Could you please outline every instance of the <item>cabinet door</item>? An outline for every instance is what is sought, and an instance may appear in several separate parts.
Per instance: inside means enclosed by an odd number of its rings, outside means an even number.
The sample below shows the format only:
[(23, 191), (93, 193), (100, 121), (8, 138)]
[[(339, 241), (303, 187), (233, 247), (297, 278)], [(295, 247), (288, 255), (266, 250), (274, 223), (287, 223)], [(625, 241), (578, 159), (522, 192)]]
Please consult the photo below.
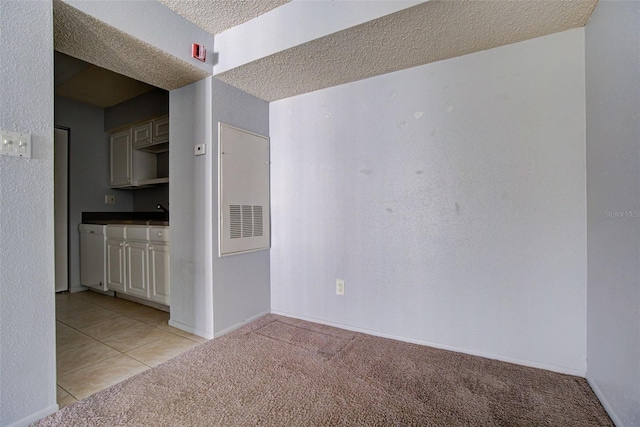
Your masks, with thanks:
[(132, 181), (132, 157), (131, 134), (130, 130), (124, 131), (112, 134), (110, 138), (110, 187), (126, 186), (130, 185)]
[(107, 286), (109, 290), (121, 292), (125, 292), (125, 284), (124, 245), (124, 241), (118, 240), (113, 240), (109, 239), (106, 244), (107, 256)]
[(132, 131), (133, 145), (134, 149), (135, 148), (143, 147), (152, 144), (152, 126), (150, 122), (143, 124), (133, 127)]
[(170, 256), (169, 245), (155, 244), (150, 244), (149, 249), (149, 277), (151, 297), (152, 300), (163, 304), (170, 305), (169, 297), (170, 293)]
[(144, 242), (126, 242), (125, 245), (127, 274), (125, 283), (126, 293), (144, 298), (149, 298), (148, 275), (148, 243)]
[(169, 141), (169, 117), (168, 116), (153, 120), (152, 124), (153, 132), (153, 144), (163, 143)]

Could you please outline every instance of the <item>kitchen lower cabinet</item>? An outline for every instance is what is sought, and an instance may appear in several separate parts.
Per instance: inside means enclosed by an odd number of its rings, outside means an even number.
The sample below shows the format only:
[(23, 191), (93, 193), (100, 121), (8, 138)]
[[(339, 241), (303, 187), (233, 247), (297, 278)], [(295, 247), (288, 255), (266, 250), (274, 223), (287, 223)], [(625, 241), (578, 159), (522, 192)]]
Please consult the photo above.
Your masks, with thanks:
[(169, 227), (143, 226), (107, 225), (107, 240), (106, 244), (107, 260), (107, 287), (111, 290), (160, 303), (166, 305), (170, 304), (170, 266)]
[(107, 265), (107, 286), (109, 290), (120, 292), (125, 292), (125, 279), (126, 275), (125, 262), (125, 253), (124, 246), (125, 242), (122, 240), (107, 239), (106, 245)]
[(149, 292), (148, 269), (148, 248), (149, 244), (147, 242), (125, 241), (126, 269), (125, 293), (135, 296), (148, 299), (150, 296)]

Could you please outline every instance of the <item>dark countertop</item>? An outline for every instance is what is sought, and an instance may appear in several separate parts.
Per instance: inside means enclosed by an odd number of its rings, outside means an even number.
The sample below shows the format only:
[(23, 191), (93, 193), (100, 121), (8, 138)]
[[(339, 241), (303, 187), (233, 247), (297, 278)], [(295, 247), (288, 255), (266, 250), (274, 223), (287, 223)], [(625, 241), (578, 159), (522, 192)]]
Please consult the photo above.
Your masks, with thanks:
[(164, 212), (155, 211), (151, 212), (82, 212), (82, 223), (89, 224), (100, 224), (104, 225), (113, 224), (136, 225), (169, 226), (169, 212)]

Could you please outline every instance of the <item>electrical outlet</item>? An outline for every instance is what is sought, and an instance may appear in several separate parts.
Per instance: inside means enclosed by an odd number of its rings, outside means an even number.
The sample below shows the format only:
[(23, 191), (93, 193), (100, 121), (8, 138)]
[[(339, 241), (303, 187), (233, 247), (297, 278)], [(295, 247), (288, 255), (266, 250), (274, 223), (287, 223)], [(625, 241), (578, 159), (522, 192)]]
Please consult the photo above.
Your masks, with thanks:
[(345, 293), (345, 281), (341, 279), (336, 279), (336, 294), (339, 295), (344, 295)]
[(116, 195), (105, 195), (105, 204), (115, 204), (116, 201), (115, 196)]

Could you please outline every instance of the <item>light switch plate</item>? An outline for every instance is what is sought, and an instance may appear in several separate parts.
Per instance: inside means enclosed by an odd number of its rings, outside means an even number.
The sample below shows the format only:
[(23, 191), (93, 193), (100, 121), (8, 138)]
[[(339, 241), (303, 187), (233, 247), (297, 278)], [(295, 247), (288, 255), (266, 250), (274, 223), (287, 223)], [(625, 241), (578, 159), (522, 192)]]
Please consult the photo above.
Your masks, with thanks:
[(201, 155), (205, 155), (206, 153), (206, 144), (196, 144), (194, 148), (194, 155), (198, 156)]
[(0, 130), (0, 153), (1, 155), (31, 158), (31, 147), (32, 145), (31, 134)]

